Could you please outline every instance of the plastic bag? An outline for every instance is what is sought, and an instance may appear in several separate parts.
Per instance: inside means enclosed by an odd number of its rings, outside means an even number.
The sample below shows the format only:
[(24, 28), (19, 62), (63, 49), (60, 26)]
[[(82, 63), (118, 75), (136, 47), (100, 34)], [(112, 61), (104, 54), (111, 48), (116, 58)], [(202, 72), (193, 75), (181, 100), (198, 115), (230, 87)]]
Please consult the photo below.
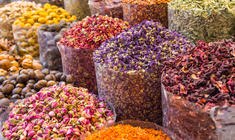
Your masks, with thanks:
[[(198, 40), (203, 40), (207, 42), (211, 42), (223, 39), (227, 39), (232, 38), (235, 34), (235, 11), (234, 14), (230, 13), (228, 10), (224, 9), (221, 11), (215, 12), (208, 9), (202, 10), (204, 9), (192, 9), (186, 10), (182, 9), (182, 10), (178, 8), (176, 9), (171, 6), (170, 5), (168, 9), (169, 29), (177, 31), (189, 39), (196, 42)], [(206, 12), (201, 12), (204, 11)]]
[(40, 56), (39, 55), (39, 46), (38, 42), (37, 31), (38, 27), (34, 26), (30, 27), (22, 27), (15, 25), (13, 25), (13, 31), (14, 39), (18, 47), (18, 51), (20, 55), (30, 54), (31, 55), (34, 57)]
[(123, 19), (123, 12), (121, 4), (121, 0), (89, 0), (89, 2), (88, 2), (91, 13), (91, 15), (99, 14), (102, 15), (107, 15), (114, 18), (118, 18)]
[(75, 15), (76, 16), (78, 20), (80, 20), (86, 17), (86, 16), (90, 16), (90, 10), (88, 4), (88, 0), (65, 0), (64, 3), (65, 10), (69, 12), (71, 15)]
[(38, 33), (38, 40), (40, 48), (40, 61), (44, 67), (45, 67), (51, 70), (55, 70), (62, 71), (62, 65), (61, 56), (59, 51), (57, 47), (57, 43), (61, 37), (62, 32), (60, 32), (62, 28), (64, 30), (68, 24), (64, 23), (60, 23), (62, 24), (50, 25), (44, 25), (39, 28)]
[(76, 85), (89, 89), (89, 91), (94, 92), (92, 93), (97, 93), (96, 79), (95, 74), (95, 70), (93, 60), (93, 54), (94, 50), (90, 49), (75, 48), (69, 47), (59, 44), (58, 43), (58, 47), (61, 54), (63, 68), (63, 72), (66, 74), (70, 74), (71, 75), (75, 78), (76, 84)]
[(203, 109), (188, 101), (180, 97), (166, 91), (164, 85), (162, 85), (162, 97), (163, 119), (163, 126), (166, 127), (173, 132), (185, 140), (232, 140), (235, 136), (235, 122), (235, 106), (217, 106), (212, 108), (208, 111)]
[(117, 119), (118, 121), (122, 120), (131, 119), (147, 121), (156, 122), (154, 123), (161, 124), (162, 122), (161, 96), (160, 81), (160, 74), (159, 70), (154, 71), (150, 72), (144, 71), (146, 72), (140, 71), (131, 71), (127, 73), (119, 72), (113, 70), (99, 64), (95, 62), (96, 75), (99, 97), (111, 103), (114, 107), (116, 111), (117, 115)]
[(124, 3), (122, 4), (123, 10), (123, 18), (124, 20), (129, 22), (132, 25), (138, 24), (144, 20), (151, 20), (162, 23), (165, 27), (168, 27), (168, 23), (167, 8), (167, 4), (160, 4), (148, 5), (144, 5), (132, 4)]

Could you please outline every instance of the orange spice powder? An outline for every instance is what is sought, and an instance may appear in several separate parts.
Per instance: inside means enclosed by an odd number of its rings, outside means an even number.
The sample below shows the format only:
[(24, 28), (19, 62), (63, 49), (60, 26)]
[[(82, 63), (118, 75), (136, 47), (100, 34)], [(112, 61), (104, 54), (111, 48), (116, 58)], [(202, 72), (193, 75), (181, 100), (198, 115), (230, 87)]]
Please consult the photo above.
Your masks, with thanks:
[(92, 134), (85, 138), (85, 140), (171, 140), (163, 131), (159, 130), (150, 129), (146, 129), (138, 127), (134, 127), (130, 125), (117, 125), (107, 128), (103, 129)]

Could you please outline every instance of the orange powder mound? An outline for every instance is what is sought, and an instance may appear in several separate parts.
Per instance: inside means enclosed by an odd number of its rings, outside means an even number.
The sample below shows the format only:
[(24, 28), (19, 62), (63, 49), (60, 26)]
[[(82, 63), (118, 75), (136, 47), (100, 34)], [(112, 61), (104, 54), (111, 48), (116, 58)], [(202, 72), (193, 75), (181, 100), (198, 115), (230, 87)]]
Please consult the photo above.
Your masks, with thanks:
[(107, 128), (103, 129), (92, 134), (85, 138), (85, 140), (171, 140), (163, 131), (159, 130), (150, 129), (146, 129), (138, 127), (134, 127), (130, 125), (117, 125)]

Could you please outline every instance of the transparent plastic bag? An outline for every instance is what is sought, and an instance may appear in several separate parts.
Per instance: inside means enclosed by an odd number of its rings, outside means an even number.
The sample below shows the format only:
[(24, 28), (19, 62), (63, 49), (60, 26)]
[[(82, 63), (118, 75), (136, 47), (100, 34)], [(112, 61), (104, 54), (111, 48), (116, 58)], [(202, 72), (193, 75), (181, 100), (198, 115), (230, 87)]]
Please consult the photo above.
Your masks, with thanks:
[(118, 121), (122, 120), (131, 119), (139, 120), (148, 121), (154, 122), (158, 124), (162, 124), (162, 119), (161, 98), (160, 77), (161, 73), (160, 70), (155, 70), (151, 72), (135, 71), (130, 71), (127, 73), (115, 71), (95, 62), (95, 66), (97, 83), (99, 98), (104, 99), (109, 102), (113, 105), (116, 111), (117, 115), (117, 119)]
[(107, 15), (114, 18), (118, 18), (123, 19), (123, 12), (121, 4), (121, 0), (89, 0), (89, 2), (88, 2), (91, 13), (91, 15), (94, 15), (98, 14), (103, 15)]
[[(24, 1), (29, 1), (43, 4), (49, 3), (53, 5), (56, 5), (60, 7), (64, 7), (64, 0), (26, 0)], [(11, 0), (12, 2), (15, 1), (22, 1), (20, 0)]]
[(33, 26), (31, 27), (22, 27), (15, 25), (13, 25), (13, 31), (14, 39), (18, 47), (18, 51), (20, 55), (30, 54), (31, 55), (34, 57), (38, 57), (39, 55), (39, 47), (37, 33), (38, 27)]
[(174, 95), (165, 89), (164, 85), (162, 85), (162, 97), (163, 119), (163, 126), (167, 128), (185, 140), (232, 140), (235, 136), (235, 105), (231, 106), (217, 106), (212, 108), (208, 111), (186, 100), (179, 96)]
[(95, 74), (95, 70), (93, 60), (93, 54), (94, 50), (90, 49), (80, 48), (74, 48), (65, 46), (61, 44), (58, 44), (58, 47), (61, 54), (62, 63), (63, 67), (63, 71), (65, 74), (69, 74), (73, 76), (75, 78), (76, 84), (77, 85), (86, 88), (90, 91), (94, 93), (97, 93), (96, 79)]
[(90, 16), (90, 8), (89, 10), (88, 0), (65, 0), (64, 3), (65, 10), (69, 12), (71, 15), (75, 15), (76, 16), (78, 20), (80, 20), (87, 16)]
[(123, 9), (123, 18), (124, 20), (129, 22), (132, 25), (138, 24), (144, 20), (151, 20), (162, 23), (165, 27), (168, 27), (168, 19), (167, 8), (167, 4), (163, 4), (145, 5), (131, 4), (127, 3), (123, 3), (122, 5)]
[(227, 39), (232, 38), (235, 34), (235, 13), (233, 14), (228, 11), (229, 10), (225, 10), (218, 12), (211, 12), (205, 15), (201, 13), (202, 9), (194, 10), (196, 9), (184, 10), (175, 9), (170, 6), (169, 5), (168, 11), (169, 29), (177, 31), (189, 39), (193, 41), (203, 40), (207, 42), (211, 42), (223, 39)]
[(51, 70), (55, 70), (62, 71), (62, 65), (61, 56), (59, 50), (57, 46), (57, 43), (61, 37), (62, 32), (60, 32), (63, 28), (63, 31), (66, 27), (67, 25), (65, 22), (64, 24), (44, 25), (39, 28), (38, 33), (38, 40), (40, 48), (40, 61), (44, 67), (45, 67)]

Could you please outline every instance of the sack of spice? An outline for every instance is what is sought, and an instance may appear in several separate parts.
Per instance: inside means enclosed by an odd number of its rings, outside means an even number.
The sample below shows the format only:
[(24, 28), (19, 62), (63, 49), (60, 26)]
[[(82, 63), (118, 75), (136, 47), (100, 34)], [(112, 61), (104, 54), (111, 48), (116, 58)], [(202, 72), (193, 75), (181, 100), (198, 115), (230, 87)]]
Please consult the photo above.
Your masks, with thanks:
[(43, 25), (38, 29), (38, 39), (40, 50), (40, 61), (44, 67), (45, 67), (51, 70), (57, 70), (62, 71), (62, 65), (61, 56), (59, 51), (57, 47), (57, 43), (60, 39), (62, 37), (62, 33), (69, 27), (70, 23), (62, 22), (59, 23), (61, 24)]
[(107, 128), (104, 128), (85, 137), (85, 140), (107, 140), (111, 138), (113, 139), (111, 140), (119, 140), (123, 139), (128, 140), (134, 140), (138, 139), (145, 140), (179, 140), (179, 138), (167, 129), (155, 124), (155, 123), (141, 121), (133, 120), (126, 120), (124, 121), (118, 122), (114, 125), (111, 126)]
[(163, 122), (164, 126), (168, 128), (186, 140), (203, 140), (207, 139), (220, 140), (229, 140), (235, 137), (235, 112), (235, 58), (235, 42), (231, 40), (225, 40), (227, 41), (211, 42), (212, 43), (199, 42), (196, 48), (189, 51), (184, 55), (182, 55), (166, 63), (166, 70), (162, 77), (162, 95), (163, 111), (164, 117)]
[(170, 0), (160, 0), (162, 1), (156, 0), (150, 0), (146, 1), (140, 0), (122, 0), (123, 14), (123, 19), (128, 22), (132, 25), (138, 24), (144, 20), (153, 20), (159, 22), (161, 22), (166, 28), (168, 25), (167, 6), (167, 2)]
[(20, 1), (18, 2), (13, 2), (4, 6), (5, 7), (0, 8), (0, 37), (1, 37), (9, 39), (13, 39), (12, 26), (12, 25), (16, 19), (20, 17), (23, 13), (35, 10), (41, 7), (37, 4), (33, 2)]
[(65, 10), (69, 12), (70, 14), (75, 15), (76, 15), (78, 20), (80, 20), (86, 17), (86, 16), (90, 16), (90, 11), (88, 3), (88, 0), (65, 0), (64, 3)]
[(99, 14), (102, 15), (107, 15), (114, 18), (118, 18), (123, 19), (123, 12), (121, 4), (121, 0), (89, 0), (89, 2), (88, 2), (91, 13), (91, 15)]
[(59, 24), (60, 21), (71, 22), (77, 19), (75, 18), (77, 17), (71, 15), (63, 9), (53, 5), (47, 4), (46, 3), (43, 7), (35, 11), (26, 12), (14, 22), (13, 27), (14, 41), (15, 39), (17, 46), (18, 44), (19, 54), (22, 55), (27, 54), (31, 54), (32, 56), (37, 57), (39, 56), (39, 47), (38, 40), (37, 31), (40, 25), (45, 24)]
[(169, 25), (169, 29), (177, 31), (181, 33), (191, 40), (196, 42), (198, 40), (203, 40), (209, 42), (216, 41), (222, 39), (228, 39), (235, 36), (235, 1), (227, 0), (174, 0), (169, 3), (168, 13)]
[(101, 43), (114, 36), (118, 34), (129, 27), (128, 23), (116, 18), (112, 18), (107, 16), (100, 16), (102, 15), (96, 16), (88, 17), (78, 22), (70, 29), (66, 31), (63, 35), (63, 37), (58, 44), (58, 47), (62, 57), (63, 71), (65, 74), (69, 74), (73, 75), (76, 79), (77, 85), (83, 87), (87, 88), (97, 94), (96, 82), (95, 71), (93, 59), (93, 53), (96, 48), (100, 47)]
[(178, 33), (169, 31), (159, 23), (151, 21), (143, 21), (143, 22), (118, 35), (102, 44), (94, 53), (94, 59), (99, 97), (103, 98), (112, 104), (116, 111), (119, 120), (132, 119), (155, 122), (161, 125), (162, 119), (160, 78), (162, 67), (162, 62), (170, 58), (178, 55), (178, 53), (182, 53), (191, 47), (191, 43)]
[(87, 89), (74, 87), (70, 85), (57, 85), (41, 89), (38, 93), (32, 96), (22, 100), (13, 106), (12, 110), (11, 110), (7, 119), (3, 124), (2, 128), (3, 136), (7, 139), (42, 139), (46, 140), (53, 139), (68, 139), (75, 140), (80, 139), (80, 136), (98, 130), (107, 125), (112, 125), (115, 121), (115, 114), (108, 105), (104, 102), (98, 99), (93, 94), (89, 93)]

